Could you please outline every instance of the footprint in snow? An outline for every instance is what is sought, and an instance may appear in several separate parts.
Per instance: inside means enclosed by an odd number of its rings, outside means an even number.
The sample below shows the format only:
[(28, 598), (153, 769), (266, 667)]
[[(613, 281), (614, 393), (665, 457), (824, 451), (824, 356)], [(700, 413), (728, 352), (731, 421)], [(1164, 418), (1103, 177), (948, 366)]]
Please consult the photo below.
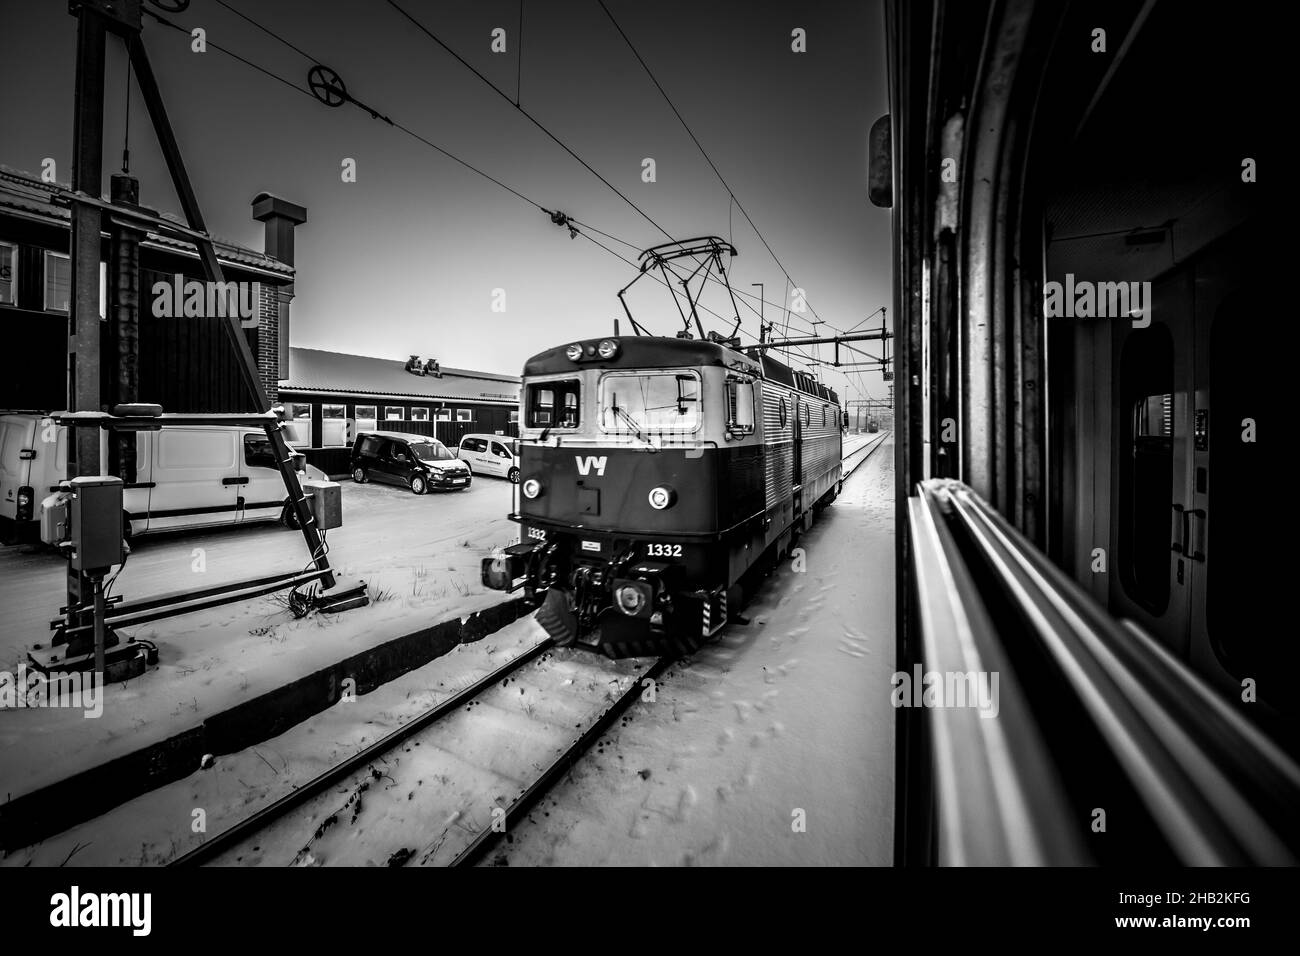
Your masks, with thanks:
[(679, 823), (686, 822), (692, 810), (698, 799), (694, 788), (689, 784), (683, 788), (678, 800), (676, 819)]

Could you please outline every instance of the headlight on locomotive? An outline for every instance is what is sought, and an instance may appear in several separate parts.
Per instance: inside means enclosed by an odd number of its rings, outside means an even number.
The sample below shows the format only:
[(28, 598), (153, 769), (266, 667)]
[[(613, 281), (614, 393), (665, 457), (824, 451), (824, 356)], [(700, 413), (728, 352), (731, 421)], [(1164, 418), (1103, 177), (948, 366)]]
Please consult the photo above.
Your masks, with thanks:
[(543, 489), (540, 481), (535, 478), (529, 478), (522, 484), (522, 492), (527, 499), (537, 499), (541, 494)]
[(675, 491), (667, 485), (654, 487), (648, 494), (649, 505), (656, 510), (665, 510), (675, 503), (676, 497)]
[(566, 350), (566, 355), (568, 359), (575, 362), (581, 360), (583, 356), (583, 348), (581, 344), (575, 343), (568, 346)]
[(601, 359), (607, 360), (611, 359), (617, 355), (619, 348), (617, 340), (607, 339), (599, 342), (597, 349), (598, 354)]
[(639, 580), (620, 579), (613, 582), (614, 603), (623, 614), (632, 617), (644, 617), (650, 615), (654, 597), (654, 585), (650, 582)]

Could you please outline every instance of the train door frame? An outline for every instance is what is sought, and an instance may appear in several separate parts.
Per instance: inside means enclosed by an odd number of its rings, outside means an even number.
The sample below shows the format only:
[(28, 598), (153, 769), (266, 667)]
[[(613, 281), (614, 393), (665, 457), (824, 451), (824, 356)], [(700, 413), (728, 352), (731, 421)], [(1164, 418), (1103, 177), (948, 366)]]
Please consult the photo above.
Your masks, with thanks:
[(804, 398), (798, 391), (791, 391), (792, 426), (792, 492), (793, 516), (797, 520), (803, 512), (803, 461), (802, 448), (803, 434), (802, 421)]
[[(1111, 467), (1110, 524), (1116, 529), (1108, 605), (1113, 615), (1135, 621), (1182, 659), (1188, 659), (1190, 606), (1192, 582), (1188, 565), (1194, 563), (1182, 555), (1180, 538), (1187, 514), (1192, 508), (1193, 474), (1189, 447), (1194, 389), (1195, 362), (1194, 271), (1185, 265), (1152, 280), (1149, 325), (1140, 328), (1128, 321), (1115, 321), (1112, 367), (1116, 369), (1111, 404), (1111, 446), (1114, 457)], [(1171, 506), (1160, 521), (1136, 499), (1137, 441), (1139, 437), (1130, 419), (1136, 417), (1124, 355), (1128, 348), (1148, 346), (1158, 336), (1167, 334), (1170, 347), (1167, 385), (1170, 398), (1167, 431), (1170, 444), (1169, 499)], [(1158, 609), (1144, 602), (1136, 577), (1136, 552), (1141, 545), (1164, 552), (1167, 585), (1165, 605)], [(1138, 541), (1134, 528), (1144, 518), (1149, 523), (1145, 541)], [(1146, 367), (1140, 373), (1162, 372)], [(1123, 525), (1130, 528), (1127, 542)], [(1147, 398), (1163, 393), (1149, 392)]]
[[(1248, 284), (1255, 280), (1238, 266), (1231, 253), (1221, 256), (1211, 252), (1197, 259), (1195, 279), (1195, 391), (1188, 438), (1192, 464), (1191, 508), (1196, 512), (1189, 519), (1188, 550), (1193, 551), (1190, 589), (1191, 603), (1188, 626), (1191, 664), (1205, 675), (1222, 675), (1226, 690), (1239, 689), (1238, 681), (1255, 670), (1225, 645), (1225, 635), (1211, 633), (1209, 617), (1210, 586), (1214, 576), (1215, 549), (1211, 536), (1214, 515), (1214, 472), (1210, 465), (1217, 437), (1221, 448), (1238, 437), (1230, 433), (1216, 435), (1210, 424), (1215, 418), (1216, 385), (1221, 397), (1232, 383), (1215, 381), (1215, 360), (1226, 361), (1213, 346), (1216, 322), (1242, 323), (1250, 316)], [(1230, 499), (1226, 497), (1220, 501), (1219, 517), (1232, 516)], [(1224, 547), (1225, 559), (1233, 564), (1252, 556), (1233, 553)], [(1225, 337), (1238, 342), (1250, 341), (1242, 328)], [(1220, 473), (1220, 489), (1227, 489), (1226, 476)]]

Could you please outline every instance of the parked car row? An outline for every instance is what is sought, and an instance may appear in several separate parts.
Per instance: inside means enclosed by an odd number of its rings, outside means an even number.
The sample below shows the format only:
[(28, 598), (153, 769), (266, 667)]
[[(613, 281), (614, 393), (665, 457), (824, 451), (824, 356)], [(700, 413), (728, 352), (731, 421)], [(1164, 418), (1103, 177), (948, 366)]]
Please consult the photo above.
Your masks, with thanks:
[[(166, 426), (158, 430), (135, 432), (136, 456), (133, 481), (126, 483), (123, 494), (123, 536), (277, 520), (292, 528), (296, 524), (268, 438), (259, 428), (236, 426)], [(463, 436), (454, 452), (435, 439), (408, 433), (376, 431), (358, 434), (351, 453), (351, 469), (354, 480), (392, 484), (422, 495), (431, 489), (468, 490), (475, 476), (497, 476), (518, 484), (519, 472), (514, 441), (501, 435), (473, 434)], [(43, 499), (54, 493), (67, 474), (68, 430), (40, 413), (0, 414), (0, 539), (37, 540)], [(299, 469), (303, 477), (326, 478), (299, 456)], [(100, 472), (108, 472), (106, 450)]]
[(462, 437), (454, 454), (441, 442), (429, 437), (401, 432), (373, 431), (358, 434), (354, 443), (350, 462), (353, 479), (359, 483), (373, 481), (406, 487), (419, 496), (432, 489), (456, 490), (469, 488), (475, 475), (498, 476), (518, 484), (520, 473), (513, 441), (500, 435), (468, 434)]

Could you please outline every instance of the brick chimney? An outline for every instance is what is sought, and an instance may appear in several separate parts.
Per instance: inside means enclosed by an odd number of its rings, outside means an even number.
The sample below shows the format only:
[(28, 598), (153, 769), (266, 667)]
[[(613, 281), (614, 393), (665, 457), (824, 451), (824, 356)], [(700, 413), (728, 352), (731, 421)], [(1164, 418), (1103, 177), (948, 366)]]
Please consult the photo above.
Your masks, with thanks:
[[(252, 201), (252, 217), (264, 223), (264, 253), (290, 266), (294, 265), (294, 241), (295, 227), (307, 222), (307, 210), (301, 206), (267, 193), (259, 193)], [(290, 284), (278, 289), (278, 325), (277, 329), (278, 349), (278, 379), (289, 378), (290, 316), (290, 303), (294, 294), (294, 286)]]

